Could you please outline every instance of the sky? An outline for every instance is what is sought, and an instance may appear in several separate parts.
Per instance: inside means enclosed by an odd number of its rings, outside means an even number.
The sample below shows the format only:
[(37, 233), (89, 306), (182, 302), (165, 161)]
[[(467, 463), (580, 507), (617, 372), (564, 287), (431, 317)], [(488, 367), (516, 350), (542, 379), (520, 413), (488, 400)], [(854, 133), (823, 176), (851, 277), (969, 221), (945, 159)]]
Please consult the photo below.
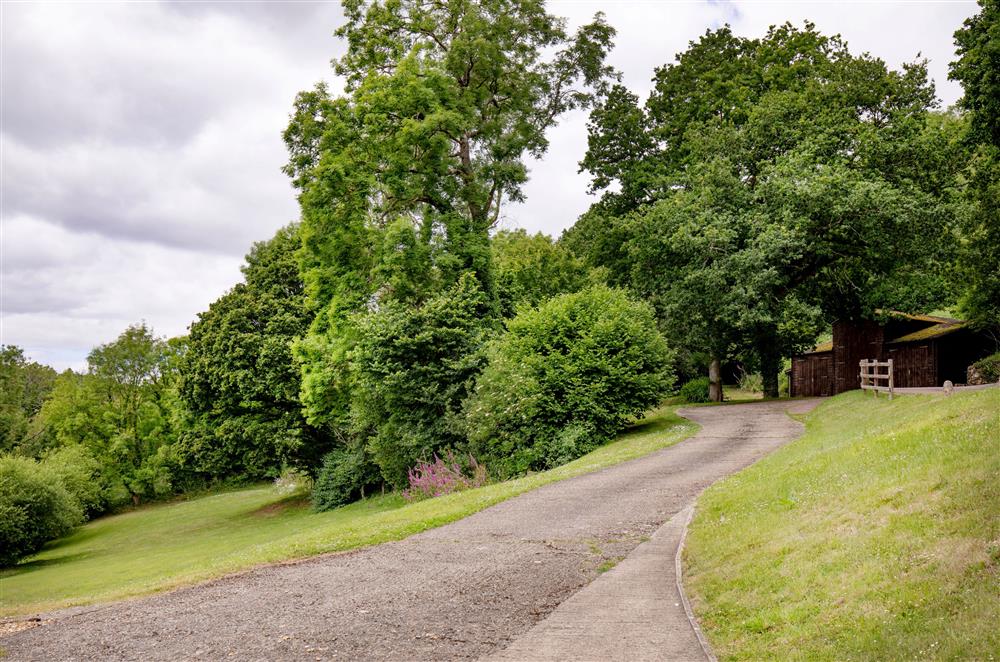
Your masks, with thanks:
[[(270, 238), (277, 229), (299, 217), (295, 194), (281, 168), (287, 158), (281, 137), (295, 94), (325, 79), (335, 91), (341, 88), (328, 63), (345, 49), (332, 31), (343, 22), (339, 2), (156, 2), (4, 2), (0, 3), (0, 344), (20, 345), (31, 359), (60, 368), (84, 369), (90, 348), (114, 340), (129, 324), (144, 321), (162, 336), (182, 335), (201, 311), (241, 279), (239, 268), (252, 243)], [(622, 0), (617, 1), (549, 0), (549, 12), (566, 17), (572, 29), (602, 10), (619, 33), (610, 59), (628, 87), (645, 98), (654, 68), (670, 61), (707, 30), (729, 23), (738, 35), (761, 36), (773, 23), (812, 21), (824, 34), (841, 34), (854, 53), (868, 52), (893, 66), (925, 56), (944, 107), (961, 97), (961, 87), (947, 79), (947, 64), (954, 59), (953, 31), (978, 10), (974, 1), (850, 1), (827, 2)], [(504, 209), (501, 226), (560, 235), (595, 199), (586, 194), (588, 178), (577, 169), (586, 147), (586, 113), (567, 114), (550, 133), (550, 149), (543, 159), (531, 162), (526, 202)]]

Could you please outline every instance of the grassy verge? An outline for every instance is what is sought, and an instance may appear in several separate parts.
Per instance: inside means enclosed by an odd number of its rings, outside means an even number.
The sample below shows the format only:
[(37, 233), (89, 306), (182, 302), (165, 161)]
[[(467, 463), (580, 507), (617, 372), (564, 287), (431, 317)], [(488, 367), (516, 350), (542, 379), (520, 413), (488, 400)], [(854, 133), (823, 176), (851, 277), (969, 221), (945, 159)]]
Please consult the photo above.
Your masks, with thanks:
[(156, 505), (89, 523), (16, 568), (0, 572), (0, 616), (10, 616), (141, 595), (201, 581), (264, 564), (371, 545), (396, 539), (451, 522), (537, 487), (633, 459), (675, 443), (691, 435), (697, 427), (676, 415), (673, 406), (664, 406), (612, 442), (575, 461), (549, 471), (448, 496), (407, 504), (397, 494), (372, 498), (326, 513), (314, 513), (303, 500), (281, 500), (270, 486), (229, 492), (177, 503)]
[(807, 434), (750, 468), (712, 487), (701, 497), (686, 551), (687, 582), (696, 610), (721, 660), (787, 659), (826, 660), (929, 659), (1000, 660), (1000, 388), (951, 396), (908, 396), (874, 400), (855, 391), (829, 400), (805, 418)]

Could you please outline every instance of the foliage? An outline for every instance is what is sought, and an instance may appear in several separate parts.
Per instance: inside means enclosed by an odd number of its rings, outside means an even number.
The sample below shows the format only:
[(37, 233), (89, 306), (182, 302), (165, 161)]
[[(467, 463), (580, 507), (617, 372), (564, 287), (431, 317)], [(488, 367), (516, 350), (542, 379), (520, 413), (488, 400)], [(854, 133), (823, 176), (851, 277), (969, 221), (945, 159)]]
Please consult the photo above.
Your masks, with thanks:
[(41, 462), (40, 470), (51, 482), (61, 484), (79, 506), (85, 519), (101, 514), (110, 507), (103, 489), (101, 479), (102, 469), (100, 464), (81, 443), (62, 447), (46, 454)]
[(58, 480), (42, 471), (36, 461), (26, 458), (11, 456), (0, 456), (0, 566), (9, 566), (41, 549), (45, 543), (66, 533), (82, 521), (82, 513), (79, 506)]
[(293, 340), (306, 332), (311, 319), (305, 303), (303, 282), (299, 274), (296, 253), (300, 245), (297, 225), (281, 228), (270, 241), (256, 243), (247, 256), (243, 271), (245, 279), (215, 302), (193, 323), (181, 363), (180, 397), (191, 417), (175, 448), (185, 464), (206, 478), (252, 480), (276, 477), (284, 466), (313, 469), (329, 446), (322, 433), (306, 423), (302, 415), (299, 397), (301, 378), (290, 347)]
[(592, 188), (606, 193), (566, 238), (591, 264), (606, 266), (655, 305), (664, 330), (679, 346), (715, 359), (756, 354), (768, 395), (777, 395), (779, 360), (811, 343), (826, 318), (872, 314), (875, 307), (913, 309), (933, 307), (952, 296), (941, 266), (953, 258), (954, 230), (962, 211), (955, 177), (966, 164), (958, 141), (958, 122), (929, 115), (935, 97), (923, 62), (907, 64), (895, 72), (868, 55), (853, 56), (839, 37), (825, 37), (808, 24), (775, 26), (761, 39), (738, 38), (727, 28), (709, 31), (671, 63), (656, 70), (653, 91), (642, 108), (636, 95), (616, 86), (591, 114), (588, 153), (582, 165), (592, 174)]
[(962, 28), (955, 32), (956, 53), (959, 57), (950, 67), (950, 78), (961, 82), (965, 93), (958, 104), (969, 112), (971, 138), (978, 143), (990, 143), (1000, 147), (1000, 72), (1000, 4), (995, 0), (979, 0), (980, 12), (965, 21)]
[(966, 20), (962, 28), (954, 33), (959, 60), (952, 63), (950, 77), (963, 83), (964, 95), (958, 104), (967, 111), (969, 116), (967, 140), (976, 150), (970, 164), (968, 198), (972, 205), (964, 230), (965, 245), (960, 265), (960, 282), (966, 285), (961, 307), (963, 315), (976, 326), (987, 327), (1000, 325), (1000, 73), (1000, 4), (995, 0), (980, 0), (980, 13)]
[(374, 465), (362, 448), (338, 447), (328, 453), (324, 458), (312, 491), (312, 505), (318, 511), (326, 511), (345, 505), (365, 495), (365, 488), (379, 483), (378, 467)]
[(485, 297), (474, 278), (468, 274), (454, 286), (417, 307), (391, 302), (358, 318), (359, 339), (352, 355), (354, 370), (354, 423), (358, 432), (369, 438), (367, 448), (386, 481), (396, 487), (405, 487), (407, 472), (418, 460), (427, 458), (444, 449), (458, 447), (464, 443), (461, 420), (461, 407), (480, 368), (482, 345), (486, 336), (482, 321), (487, 306)]
[(435, 455), (432, 462), (423, 460), (408, 471), (409, 487), (401, 493), (406, 501), (413, 501), (440, 496), (485, 485), (489, 479), (485, 466), (480, 464), (470, 454), (462, 463), (451, 450), (445, 452), (445, 458)]
[(93, 603), (158, 592), (266, 564), (331, 552), (350, 550), (399, 539), (460, 519), (535, 488), (646, 455), (690, 436), (697, 428), (667, 408), (651, 413), (636, 430), (582, 458), (554, 470), (503, 483), (493, 483), (477, 490), (407, 504), (398, 494), (379, 496), (320, 514), (303, 504), (277, 496), (271, 486), (229, 491), (147, 508), (90, 522), (52, 548), (40, 553), (37, 567), (11, 569), (0, 574), (4, 599), (0, 603), (0, 617), (49, 611), (61, 607)]
[(498, 232), (492, 239), (491, 247), (497, 280), (501, 314), (505, 318), (512, 318), (521, 307), (533, 307), (556, 295), (577, 291), (599, 280), (599, 276), (584, 264), (583, 260), (544, 234), (529, 235), (523, 230)]
[[(129, 326), (115, 341), (95, 348), (88, 357), (89, 371), (83, 375), (67, 371), (57, 377), (50, 396), (43, 405), (37, 417), (38, 434), (46, 439), (41, 450), (77, 446), (84, 448), (75, 457), (87, 467), (91, 458), (100, 464), (100, 472), (95, 478), (101, 489), (100, 509), (111, 509), (127, 502), (138, 503), (141, 499), (161, 497), (174, 491), (178, 467), (167, 447), (174, 441), (181, 424), (177, 417), (176, 378), (178, 354), (183, 351), (183, 343), (159, 339), (145, 323)], [(89, 513), (94, 502), (88, 500), (86, 504)]]
[(678, 393), (679, 397), (685, 402), (690, 403), (702, 403), (709, 402), (709, 378), (704, 376), (692, 379), (685, 383), (680, 389)]
[(856, 390), (826, 400), (805, 418), (806, 434), (745, 470), (713, 485), (700, 498), (689, 533), (684, 577), (699, 619), (720, 659), (745, 660), (785, 659), (820, 660), (932, 659), (957, 660), (983, 658), (983, 651), (1000, 651), (1000, 593), (996, 582), (1000, 564), (994, 548), (1000, 537), (1000, 453), (1000, 388), (945, 396), (913, 396), (873, 399)]
[(302, 266), (309, 308), (317, 313), (308, 334), (295, 347), (302, 369), (302, 397), (309, 422), (343, 436), (350, 422), (354, 388), (350, 358), (359, 335), (351, 320), (372, 306), (405, 305), (417, 308), (470, 273), (477, 279), (486, 303), (485, 318), (496, 320), (499, 310), (488, 236), (505, 202), (523, 199), (527, 156), (539, 157), (547, 150), (546, 132), (565, 111), (586, 106), (612, 72), (604, 63), (614, 32), (599, 16), (569, 36), (563, 21), (546, 13), (541, 0), (428, 3), (417, 0), (370, 1), (350, 0), (345, 3), (346, 23), (336, 33), (347, 40), (347, 52), (334, 62), (335, 71), (346, 80), (346, 95), (334, 98), (323, 84), (297, 96), (291, 120), (284, 134), (290, 157), (286, 170), (300, 192), (302, 215)]
[(1000, 380), (1000, 351), (977, 361), (973, 365), (976, 370), (987, 383), (994, 383)]
[(52, 368), (30, 361), (25, 357), (22, 348), (10, 345), (0, 345), (0, 451), (9, 451), (24, 443), (28, 435), (30, 421), (39, 411), (45, 398), (51, 390), (55, 381), (56, 373)]
[(622, 291), (599, 285), (575, 293), (560, 295), (535, 308), (523, 311), (508, 324), (508, 332), (493, 342), (488, 353), (489, 363), (478, 380), (475, 393), (466, 407), (471, 451), (502, 477), (560, 465), (598, 447), (622, 429), (627, 422), (658, 402), (673, 380), (669, 370), (670, 353), (655, 324), (650, 306), (632, 301)]

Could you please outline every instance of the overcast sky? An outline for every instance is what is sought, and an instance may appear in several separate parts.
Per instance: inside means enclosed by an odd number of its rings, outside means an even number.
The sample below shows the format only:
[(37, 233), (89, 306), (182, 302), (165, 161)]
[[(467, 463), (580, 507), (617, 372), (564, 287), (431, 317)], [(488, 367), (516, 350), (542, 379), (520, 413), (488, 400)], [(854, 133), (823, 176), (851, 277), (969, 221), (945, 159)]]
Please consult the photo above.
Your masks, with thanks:
[[(2, 157), (2, 209), (0, 213), (0, 344), (18, 344), (34, 359), (57, 367), (82, 369), (91, 347), (114, 339), (129, 323), (145, 320), (161, 335), (182, 335), (195, 316), (240, 279), (239, 266), (252, 242), (269, 238), (278, 227), (298, 218), (294, 193), (280, 169), (286, 159), (281, 136), (295, 94), (324, 78), (339, 90), (328, 63), (345, 48), (331, 34), (342, 21), (339, 2), (132, 2), (20, 3), (0, 1), (2, 16)], [(868, 51), (894, 67), (923, 54), (945, 105), (955, 103), (962, 90), (947, 79), (947, 64), (954, 56), (952, 33), (978, 8), (974, 2), (678, 2), (662, 0), (589, 1), (552, 0), (549, 9), (577, 26), (601, 9), (619, 33), (611, 60), (632, 90), (646, 96), (654, 67), (669, 61), (706, 30), (729, 23), (738, 34), (758, 37), (774, 22), (812, 20), (824, 34), (841, 33), (854, 52)], [(505, 210), (503, 225), (559, 235), (592, 201), (576, 165), (585, 152), (585, 114), (565, 117), (551, 133), (551, 147), (545, 160), (532, 163), (527, 203)]]

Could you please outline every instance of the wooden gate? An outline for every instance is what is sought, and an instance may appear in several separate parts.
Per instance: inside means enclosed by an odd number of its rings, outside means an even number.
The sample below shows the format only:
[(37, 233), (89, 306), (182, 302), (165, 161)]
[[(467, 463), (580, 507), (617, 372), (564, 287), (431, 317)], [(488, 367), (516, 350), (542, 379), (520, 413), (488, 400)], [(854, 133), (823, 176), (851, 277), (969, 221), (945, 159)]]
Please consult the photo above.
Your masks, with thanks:
[[(871, 390), (876, 398), (879, 391), (888, 393), (891, 401), (894, 389), (893, 372), (893, 359), (882, 362), (875, 360), (860, 360), (860, 371), (861, 389), (866, 390)], [(880, 368), (886, 368), (885, 372), (880, 371)]]

